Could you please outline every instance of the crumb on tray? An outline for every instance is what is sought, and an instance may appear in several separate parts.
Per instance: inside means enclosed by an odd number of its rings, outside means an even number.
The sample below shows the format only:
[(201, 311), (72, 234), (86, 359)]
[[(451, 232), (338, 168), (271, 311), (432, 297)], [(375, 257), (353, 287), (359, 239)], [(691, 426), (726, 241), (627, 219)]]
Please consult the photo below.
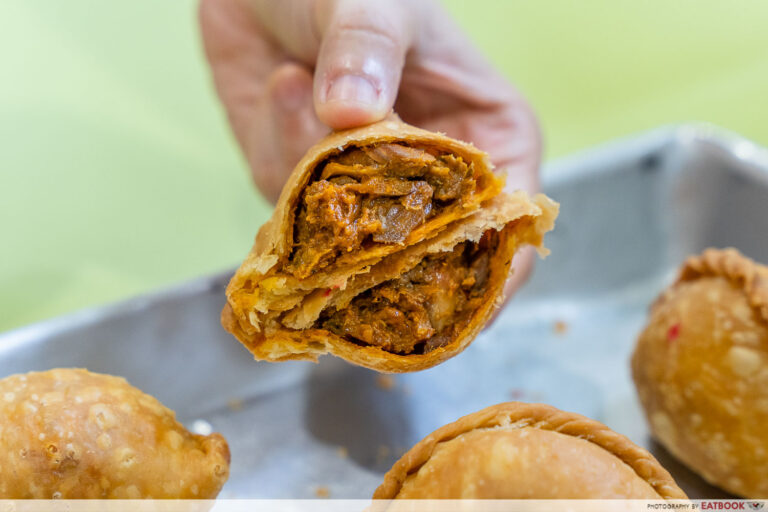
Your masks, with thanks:
[(559, 321), (554, 322), (553, 329), (554, 333), (558, 335), (565, 335), (568, 331), (569, 328), (568, 323), (562, 320), (557, 320)]
[(228, 400), (227, 404), (230, 410), (235, 412), (240, 411), (243, 409), (243, 401), (240, 399), (234, 398), (229, 400)]
[(326, 486), (317, 486), (315, 490), (315, 494), (317, 498), (328, 498), (330, 495), (330, 491), (328, 487)]
[(396, 382), (394, 377), (390, 375), (380, 375), (376, 377), (376, 384), (380, 389), (388, 391), (394, 389), (396, 385)]

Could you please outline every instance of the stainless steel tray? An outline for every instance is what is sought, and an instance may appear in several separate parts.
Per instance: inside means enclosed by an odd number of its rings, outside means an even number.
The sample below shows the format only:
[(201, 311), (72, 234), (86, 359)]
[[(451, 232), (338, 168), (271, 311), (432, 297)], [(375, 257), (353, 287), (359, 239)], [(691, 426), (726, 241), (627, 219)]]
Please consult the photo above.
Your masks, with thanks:
[(206, 278), (157, 294), (32, 325), (0, 336), (0, 375), (74, 365), (122, 376), (174, 409), (185, 424), (198, 431), (217, 430), (227, 436), (232, 452), (231, 477), (221, 497), (260, 498), (312, 498), (327, 493), (333, 498), (370, 498), (383, 473), (402, 452), (435, 428), (488, 405), (511, 400), (544, 402), (597, 419), (652, 450), (692, 497), (720, 498), (725, 494), (703, 483), (650, 441), (629, 375), (628, 360), (635, 339), (645, 320), (647, 305), (669, 280), (684, 257), (709, 246), (736, 246), (752, 258), (768, 261), (768, 152), (748, 142), (705, 125), (662, 129), (605, 146), (552, 164), (544, 174), (546, 192), (563, 204), (556, 229), (547, 240), (553, 254), (538, 266), (532, 279), (492, 327), (484, 332), (466, 352), (432, 370), (387, 378), (328, 356), (319, 363), (258, 364), (218, 323), (228, 274)]

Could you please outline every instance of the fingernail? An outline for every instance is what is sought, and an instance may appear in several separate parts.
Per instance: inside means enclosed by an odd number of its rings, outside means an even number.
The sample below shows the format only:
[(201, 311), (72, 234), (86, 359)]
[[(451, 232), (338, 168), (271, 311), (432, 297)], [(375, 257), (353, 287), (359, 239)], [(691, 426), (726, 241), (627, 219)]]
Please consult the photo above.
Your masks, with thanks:
[(379, 95), (377, 90), (373, 83), (368, 79), (362, 76), (356, 75), (341, 75), (332, 81), (329, 87), (326, 97), (326, 101), (347, 101), (376, 106), (379, 101)]

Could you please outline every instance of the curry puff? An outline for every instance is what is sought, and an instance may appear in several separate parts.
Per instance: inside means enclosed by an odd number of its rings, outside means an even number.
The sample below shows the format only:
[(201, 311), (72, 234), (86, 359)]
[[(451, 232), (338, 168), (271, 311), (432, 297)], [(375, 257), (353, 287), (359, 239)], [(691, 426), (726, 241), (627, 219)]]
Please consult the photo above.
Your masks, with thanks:
[(633, 377), (654, 437), (673, 455), (712, 484), (737, 495), (753, 498), (768, 498), (768, 267), (756, 263), (732, 249), (709, 249), (686, 261), (676, 282), (663, 292), (652, 307), (648, 324), (640, 336), (632, 360)]
[(203, 436), (190, 433), (175, 420), (175, 415), (152, 397), (131, 386), (122, 378), (92, 373), (79, 369), (56, 369), (45, 372), (14, 375), (0, 380), (0, 499), (41, 499), (214, 498), (229, 476), (229, 451), (226, 441), (218, 434)]
[(542, 194), (530, 199), (524, 192), (502, 193), (503, 180), (494, 174), (486, 155), (472, 146), (436, 133), (421, 130), (391, 118), (366, 127), (333, 133), (309, 150), (288, 179), (271, 219), (259, 230), (254, 247), (229, 284), (222, 322), (260, 361), (314, 360), (329, 352), (359, 365), (386, 372), (407, 372), (431, 367), (459, 353), (474, 339), (501, 300), (514, 253), (524, 244), (534, 245), (543, 255), (543, 234), (552, 228), (559, 206)]
[(599, 422), (546, 405), (511, 402), (492, 406), (464, 417), (433, 432), (408, 451), (390, 470), (374, 494), (373, 499), (683, 499), (687, 496), (651, 454)]

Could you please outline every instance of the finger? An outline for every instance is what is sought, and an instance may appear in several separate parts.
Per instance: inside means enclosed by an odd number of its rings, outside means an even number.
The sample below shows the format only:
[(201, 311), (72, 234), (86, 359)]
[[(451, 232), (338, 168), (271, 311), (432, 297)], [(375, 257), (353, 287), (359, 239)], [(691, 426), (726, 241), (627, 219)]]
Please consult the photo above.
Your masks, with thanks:
[(279, 44), (286, 54), (308, 66), (314, 66), (320, 42), (320, 37), (317, 13), (327, 9), (334, 0), (237, 0), (249, 7), (271, 38)]
[(531, 247), (524, 247), (515, 254), (512, 264), (512, 272), (505, 284), (503, 294), (504, 300), (504, 304), (495, 311), (490, 319), (486, 328), (493, 324), (504, 309), (505, 305), (510, 301), (518, 289), (526, 282), (533, 270), (535, 262), (535, 250)]
[[(312, 92), (313, 84), (312, 74), (307, 68), (299, 64), (289, 62), (281, 65), (269, 77), (266, 94), (268, 103), (269, 115), (266, 120), (252, 136), (258, 139), (253, 141), (253, 147), (258, 151), (253, 156), (252, 166), (255, 171), (254, 176), (260, 188), (271, 201), (276, 201), (286, 180), (295, 166), (310, 146), (327, 133), (329, 129), (319, 121), (314, 111)], [(256, 169), (259, 164), (263, 165), (263, 169)]]
[(205, 53), (211, 66), (215, 86), (225, 108), (235, 135), (243, 148), (256, 108), (263, 95), (269, 73), (285, 58), (263, 33), (261, 26), (257, 23), (248, 7), (238, 0), (201, 0), (199, 7), (199, 19)]
[(338, 129), (362, 125), (381, 120), (391, 111), (396, 99), (406, 54), (412, 43), (414, 30), (412, 16), (408, 16), (405, 4), (399, 1), (350, 0), (336, 2), (327, 20), (321, 20), (322, 40), (317, 60), (314, 84), (315, 109), (320, 120), (329, 126)]
[(540, 169), (542, 153), (542, 140), (541, 131), (536, 116), (527, 102), (521, 98), (512, 103), (506, 108), (507, 112), (504, 116), (507, 125), (506, 129), (500, 130), (490, 137), (499, 138), (493, 146), (498, 149), (493, 159), (498, 171), (506, 175), (507, 179), (505, 188), (509, 192), (520, 189), (525, 190), (530, 193), (538, 192), (540, 188)]
[(276, 202), (289, 175), (304, 153), (314, 142), (329, 131), (317, 118), (314, 112), (312, 96), (312, 77), (310, 71), (301, 65), (287, 62), (278, 66), (267, 78), (264, 92), (252, 112), (251, 122), (243, 145), (245, 154), (253, 173), (254, 180), (266, 198), (272, 202)]
[(321, 123), (315, 114), (313, 99), (313, 75), (306, 67), (292, 63), (286, 63), (276, 70), (270, 81), (269, 90), (273, 105), (273, 117), (276, 129), (275, 133), (279, 135), (282, 157), (292, 169), (310, 146), (329, 132), (328, 127)]
[[(515, 101), (511, 102), (504, 117), (508, 125), (506, 130), (499, 130), (498, 136), (505, 138), (494, 145), (499, 148), (499, 158), (494, 159), (498, 172), (506, 175), (505, 191), (509, 192), (520, 189), (533, 193), (538, 192), (540, 187), (539, 170), (541, 160), (542, 144), (541, 132), (535, 115), (527, 102), (520, 97)], [(493, 316), (492, 323), (512, 298), (518, 289), (522, 287), (530, 276), (535, 265), (535, 249), (531, 247), (524, 247), (515, 256), (512, 263), (513, 272), (505, 284), (504, 293), (504, 304)]]
[[(507, 176), (506, 191), (522, 189), (532, 193), (539, 190), (539, 171), (542, 149), (542, 139), (538, 123), (531, 107), (521, 96), (518, 95), (492, 108), (478, 109), (459, 104), (447, 106), (441, 103), (441, 114), (426, 118), (413, 118), (408, 107), (417, 101), (410, 96), (408, 104), (398, 100), (397, 111), (405, 121), (412, 122), (428, 130), (442, 132), (459, 139), (473, 142), (480, 149), (488, 153), (498, 173)], [(430, 100), (422, 98), (422, 105)], [(433, 92), (433, 99), (440, 93)]]

